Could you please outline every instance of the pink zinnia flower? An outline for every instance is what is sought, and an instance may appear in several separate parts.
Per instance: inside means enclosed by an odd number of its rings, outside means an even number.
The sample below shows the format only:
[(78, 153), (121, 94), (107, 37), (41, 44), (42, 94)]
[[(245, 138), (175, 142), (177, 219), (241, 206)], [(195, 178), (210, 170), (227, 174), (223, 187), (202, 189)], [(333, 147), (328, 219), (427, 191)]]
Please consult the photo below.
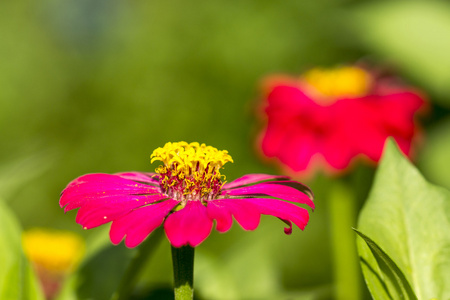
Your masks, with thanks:
[(390, 80), (376, 79), (374, 75), (359, 67), (343, 67), (332, 70), (313, 69), (298, 79), (287, 77), (273, 77), (266, 81), (263, 118), (266, 124), (260, 136), (259, 143), (264, 155), (269, 158), (274, 158), (284, 166), (288, 166), (288, 172), (307, 173), (318, 167), (327, 171), (335, 172), (345, 170), (356, 156), (362, 155), (374, 162), (379, 161), (386, 138), (392, 136), (406, 155), (411, 156), (412, 142), (419, 130), (414, 119), (418, 110), (424, 106), (423, 97), (416, 91), (404, 88)]
[(159, 160), (164, 163), (153, 173), (144, 173), (134, 172), (111, 174), (88, 174), (75, 179), (63, 190), (59, 204), (66, 212), (80, 207), (75, 221), (87, 229), (111, 222), (110, 235), (111, 242), (118, 245), (125, 237), (125, 246), (132, 247), (139, 245), (153, 230), (162, 225), (171, 244), (176, 247), (187, 245), (194, 247), (203, 242), (211, 232), (215, 219), (218, 232), (227, 232), (232, 224), (232, 217), (246, 230), (253, 230), (258, 227), (261, 214), (276, 216), (289, 225), (284, 232), (290, 235), (293, 223), (303, 230), (308, 222), (309, 216), (308, 211), (290, 202), (304, 204), (314, 208), (312, 191), (307, 187), (286, 177), (261, 174), (249, 174), (229, 183), (223, 183), (223, 177), (218, 170), (227, 162), (232, 162), (232, 158), (226, 150), (220, 151), (215, 148), (196, 143), (168, 143), (162, 148), (156, 149), (151, 156), (153, 161)]

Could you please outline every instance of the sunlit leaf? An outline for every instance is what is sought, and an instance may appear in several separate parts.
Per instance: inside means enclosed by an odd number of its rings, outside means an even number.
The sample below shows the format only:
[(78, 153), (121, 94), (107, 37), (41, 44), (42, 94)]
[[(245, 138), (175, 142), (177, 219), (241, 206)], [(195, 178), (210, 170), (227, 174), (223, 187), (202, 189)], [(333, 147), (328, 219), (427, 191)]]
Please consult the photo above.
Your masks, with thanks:
[[(416, 300), (417, 298), (405, 276), (395, 263), (375, 242), (365, 235), (354, 228), (354, 231), (364, 240), (372, 253), (377, 263), (379, 271), (371, 269), (366, 264), (365, 259), (360, 259), (365, 275), (380, 280), (379, 284), (382, 286), (383, 291), (375, 291), (375, 293), (386, 294), (392, 297), (392, 295), (389, 290), (395, 291), (395, 298)], [(362, 248), (360, 252), (364, 251)]]
[[(388, 142), (369, 197), (359, 216), (358, 229), (372, 239), (396, 264), (410, 284), (418, 299), (450, 299), (450, 242), (450, 192), (445, 189), (428, 183), (417, 170), (398, 150), (393, 141)], [(394, 290), (386, 284), (383, 278), (377, 277), (381, 273), (377, 261), (363, 240), (358, 239), (358, 248), (366, 281), (374, 299), (399, 299)]]
[(44, 299), (34, 274), (22, 251), (21, 238), (21, 230), (16, 220), (3, 201), (0, 201), (0, 288), (0, 299), (29, 300), (37, 300)]

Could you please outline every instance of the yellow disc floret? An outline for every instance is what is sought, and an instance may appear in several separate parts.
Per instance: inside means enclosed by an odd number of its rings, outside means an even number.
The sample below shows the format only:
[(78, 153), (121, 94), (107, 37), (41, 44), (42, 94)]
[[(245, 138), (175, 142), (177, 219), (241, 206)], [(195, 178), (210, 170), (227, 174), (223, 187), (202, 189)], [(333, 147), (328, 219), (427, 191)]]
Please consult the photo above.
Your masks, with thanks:
[(25, 254), (31, 262), (40, 268), (44, 268), (48, 271), (56, 273), (69, 273), (78, 265), (84, 253), (84, 242), (81, 237), (71, 232), (36, 228), (24, 232), (22, 236), (22, 242)]
[(169, 142), (162, 147), (156, 149), (151, 155), (151, 163), (157, 160), (162, 161), (164, 165), (157, 167), (156, 172), (160, 174), (160, 183), (162, 188), (171, 196), (181, 200), (206, 200), (210, 199), (219, 193), (222, 185), (221, 175), (219, 170), (226, 162), (234, 162), (226, 150), (219, 150), (213, 147), (197, 143), (177, 142), (173, 143)]
[(367, 94), (372, 84), (372, 78), (370, 74), (361, 68), (345, 66), (333, 69), (324, 69), (316, 68), (309, 71), (303, 75), (303, 79), (312, 86), (319, 92), (326, 96), (335, 97), (358, 97)]

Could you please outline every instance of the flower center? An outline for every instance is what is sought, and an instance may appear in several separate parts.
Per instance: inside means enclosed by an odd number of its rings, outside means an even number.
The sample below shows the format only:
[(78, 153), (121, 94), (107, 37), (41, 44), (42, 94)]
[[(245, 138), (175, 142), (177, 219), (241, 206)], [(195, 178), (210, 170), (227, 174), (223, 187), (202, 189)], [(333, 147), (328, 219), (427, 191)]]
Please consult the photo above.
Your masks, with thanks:
[(170, 196), (185, 203), (189, 200), (199, 200), (203, 201), (210, 200), (220, 193), (223, 184), (221, 180), (226, 178), (220, 174), (219, 170), (226, 162), (234, 162), (226, 150), (220, 150), (204, 144), (180, 142), (172, 143), (168, 142), (164, 147), (157, 148), (151, 155), (151, 162), (158, 160), (162, 161), (164, 165), (159, 166), (155, 171), (160, 174), (160, 187)]
[(304, 80), (318, 91), (326, 96), (335, 97), (359, 97), (367, 94), (370, 88), (372, 81), (371, 75), (363, 69), (356, 67), (350, 67), (341, 67), (333, 69), (325, 69), (315, 68), (307, 72), (303, 76)]

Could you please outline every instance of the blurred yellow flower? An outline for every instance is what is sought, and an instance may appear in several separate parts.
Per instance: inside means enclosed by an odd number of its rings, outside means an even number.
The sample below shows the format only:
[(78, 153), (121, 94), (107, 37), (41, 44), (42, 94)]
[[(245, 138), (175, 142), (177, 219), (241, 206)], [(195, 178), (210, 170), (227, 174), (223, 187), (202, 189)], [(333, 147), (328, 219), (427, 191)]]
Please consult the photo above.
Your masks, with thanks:
[(41, 283), (42, 288), (47, 299), (53, 299), (58, 294), (65, 279), (79, 264), (84, 254), (85, 250), (84, 240), (79, 236), (71, 232), (51, 229), (33, 228), (23, 233), (22, 240), (23, 248), (26, 256), (32, 264), (37, 275)]
[(84, 253), (84, 242), (81, 237), (71, 232), (45, 229), (38, 228), (34, 228), (23, 233), (23, 245), (25, 253), (28, 258), (32, 263), (51, 271), (59, 273), (68, 273), (77, 267)]

